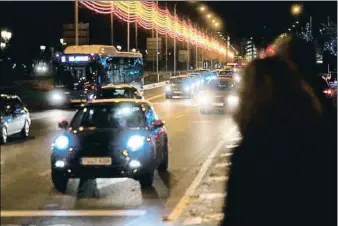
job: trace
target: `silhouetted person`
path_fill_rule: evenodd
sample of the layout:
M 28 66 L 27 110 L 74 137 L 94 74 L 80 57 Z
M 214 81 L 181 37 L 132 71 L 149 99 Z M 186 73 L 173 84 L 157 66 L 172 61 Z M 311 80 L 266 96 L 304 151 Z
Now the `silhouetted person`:
M 322 179 L 323 173 L 327 173 L 327 168 L 322 167 L 326 159 L 325 152 L 322 148 L 321 124 L 322 108 L 318 99 L 296 71 L 282 59 L 275 57 L 271 57 L 261 60 L 255 60 L 245 68 L 242 86 L 240 90 L 240 104 L 237 113 L 233 116 L 243 137 L 242 142 L 233 152 L 227 185 L 227 193 L 224 212 L 225 216 L 222 226 L 306 226 L 337 225 L 330 224 L 332 220 L 329 207 L 326 202 L 322 200 L 322 192 L 328 188 L 326 181 Z M 336 201 L 335 195 L 331 198 Z
M 323 213 L 326 217 L 333 218 L 336 223 L 337 213 L 337 136 L 337 109 L 333 103 L 336 99 L 327 98 L 323 91 L 327 88 L 327 84 L 319 74 L 316 69 L 316 51 L 314 43 L 301 39 L 295 36 L 288 36 L 282 40 L 276 49 L 276 55 L 281 57 L 293 66 L 298 71 L 300 75 L 312 89 L 314 93 L 321 103 L 322 111 L 321 134 L 326 138 L 322 142 L 322 149 L 319 155 L 323 155 L 324 159 L 317 168 L 321 167 L 323 171 L 322 180 L 322 185 L 319 185 L 322 190 L 321 194 L 325 206 L 329 206 L 332 208 L 326 208 L 331 210 L 330 215 L 328 213 Z

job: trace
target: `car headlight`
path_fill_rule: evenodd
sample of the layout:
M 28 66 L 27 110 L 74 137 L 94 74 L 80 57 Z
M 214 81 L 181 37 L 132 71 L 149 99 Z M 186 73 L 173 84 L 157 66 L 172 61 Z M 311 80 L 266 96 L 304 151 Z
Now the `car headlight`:
M 171 86 L 167 86 L 166 89 L 166 91 L 171 91 L 172 87 L 171 89 Z
M 69 144 L 69 138 L 66 136 L 62 135 L 58 137 L 57 137 L 54 143 L 54 147 L 55 147 L 60 150 L 63 150 L 68 148 Z
M 227 97 L 228 104 L 234 106 L 234 105 L 238 105 L 239 101 L 239 97 L 234 95 L 231 95 Z
M 183 89 L 188 92 L 189 90 L 190 92 L 190 86 L 189 88 L 188 86 Z
M 133 151 L 135 151 L 144 145 L 144 143 L 145 137 L 143 136 L 135 135 L 130 137 L 127 143 L 128 148 L 129 148 Z
M 205 95 L 203 96 L 202 96 L 200 101 L 202 105 L 203 104 L 207 104 L 211 101 L 211 97 L 209 95 Z

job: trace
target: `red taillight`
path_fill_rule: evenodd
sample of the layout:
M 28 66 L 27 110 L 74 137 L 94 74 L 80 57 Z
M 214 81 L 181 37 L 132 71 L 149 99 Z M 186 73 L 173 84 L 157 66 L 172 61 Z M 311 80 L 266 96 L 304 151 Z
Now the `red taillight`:
M 327 96 L 331 97 L 333 94 L 333 93 L 332 89 L 327 89 L 323 91 Z

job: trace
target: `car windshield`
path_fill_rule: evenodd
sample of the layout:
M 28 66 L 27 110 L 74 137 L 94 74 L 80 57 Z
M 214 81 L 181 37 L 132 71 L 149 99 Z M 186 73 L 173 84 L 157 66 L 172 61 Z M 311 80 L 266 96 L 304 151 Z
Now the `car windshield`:
M 170 83 L 175 84 L 184 84 L 189 82 L 190 81 L 189 78 L 174 78 L 170 80 Z
M 143 106 L 138 106 L 134 104 L 124 103 L 111 103 L 113 104 L 98 105 L 94 105 L 86 107 L 80 109 L 74 117 L 71 124 L 71 127 L 78 127 L 82 126 L 85 127 L 108 128 L 115 128 L 113 129 L 121 128 L 125 128 L 146 127 L 146 120 Z
M 133 88 L 106 88 L 99 91 L 96 96 L 96 99 L 102 99 L 119 98 L 134 98 L 136 95 L 137 90 Z
M 235 88 L 235 84 L 233 80 L 231 79 L 213 79 L 215 80 L 211 80 L 207 85 L 207 89 L 214 90 L 229 90 Z
M 220 71 L 219 74 L 220 78 L 221 77 L 225 76 L 223 77 L 232 76 L 234 75 L 234 72 L 229 70 L 223 70 L 225 71 Z

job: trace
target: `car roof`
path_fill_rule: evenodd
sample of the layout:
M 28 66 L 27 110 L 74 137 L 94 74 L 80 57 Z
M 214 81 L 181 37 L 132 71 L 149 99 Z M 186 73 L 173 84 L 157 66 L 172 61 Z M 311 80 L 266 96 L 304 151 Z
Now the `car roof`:
M 150 106 L 152 106 L 152 105 L 149 101 L 145 100 L 135 99 L 121 98 L 117 98 L 115 99 L 95 99 L 88 103 L 90 105 L 94 105 L 114 103 L 122 103 L 120 102 L 127 103 L 131 103 L 140 104 L 144 103 Z
M 19 98 L 20 99 L 18 95 L 13 94 L 9 94 L 1 93 L 0 97 L 1 95 L 1 98 L 9 98 L 7 99 L 14 98 Z
M 126 84 L 116 84 L 118 85 L 114 84 L 109 84 L 101 87 L 102 89 L 113 88 L 133 88 L 137 89 L 135 86 Z
M 189 78 L 189 76 L 187 75 L 180 75 L 178 76 L 173 77 L 170 79 L 181 78 Z

